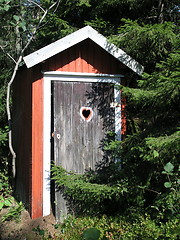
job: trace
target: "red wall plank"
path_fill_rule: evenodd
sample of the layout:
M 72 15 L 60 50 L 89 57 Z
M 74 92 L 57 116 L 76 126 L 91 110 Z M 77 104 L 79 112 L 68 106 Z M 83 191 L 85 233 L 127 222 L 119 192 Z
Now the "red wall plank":
M 19 71 L 13 84 L 13 100 L 12 123 L 12 131 L 13 147 L 16 153 L 16 171 L 15 194 L 17 198 L 24 203 L 27 208 L 29 205 L 29 199 L 31 195 L 31 157 L 32 157 L 31 153 L 32 149 L 31 144 L 32 140 L 32 133 L 31 135 L 32 129 L 31 118 L 32 114 L 31 109 L 31 78 L 32 78 L 30 69 L 24 71 Z
M 13 145 L 17 156 L 16 161 L 16 185 L 15 192 L 18 199 L 22 201 L 29 210 L 30 214 L 32 218 L 36 218 L 42 216 L 42 194 L 43 172 L 43 141 L 42 143 L 43 135 L 43 90 L 41 72 L 38 65 L 37 67 L 31 69 L 27 69 L 19 72 L 14 82 L 13 87 L 13 117 L 12 115 L 13 123 Z
M 42 207 L 43 199 L 42 195 L 43 189 L 43 136 L 43 79 L 39 78 L 39 79 L 33 82 L 32 85 L 32 184 L 31 186 L 32 190 L 31 209 L 31 216 L 33 219 L 42 216 L 43 212 L 43 205 Z M 34 75 L 39 76 L 39 72 L 38 74 L 39 69 L 37 67 L 37 71 L 34 71 Z
M 43 65 L 43 69 L 49 71 L 61 71 L 80 72 L 95 73 L 118 74 L 123 74 L 126 67 L 116 59 L 105 51 L 105 50 L 101 48 L 96 44 L 89 40 L 86 40 L 68 49 L 45 61 Z

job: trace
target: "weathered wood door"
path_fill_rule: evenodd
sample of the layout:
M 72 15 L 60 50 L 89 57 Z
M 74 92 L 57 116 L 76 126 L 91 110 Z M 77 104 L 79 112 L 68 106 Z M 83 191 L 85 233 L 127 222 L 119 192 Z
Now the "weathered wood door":
M 100 162 L 103 158 L 107 157 L 103 151 L 103 142 L 107 132 L 110 131 L 114 131 L 114 109 L 110 107 L 110 103 L 114 101 L 114 85 L 107 83 L 65 82 L 58 81 L 53 81 L 52 86 L 53 91 L 54 119 L 54 159 L 56 164 L 63 166 L 66 170 L 78 173 L 82 173 L 86 170 L 95 168 L 96 163 Z M 56 215 L 57 220 L 62 219 L 63 215 L 67 214 L 66 204 L 61 194 L 57 192 L 55 195 Z

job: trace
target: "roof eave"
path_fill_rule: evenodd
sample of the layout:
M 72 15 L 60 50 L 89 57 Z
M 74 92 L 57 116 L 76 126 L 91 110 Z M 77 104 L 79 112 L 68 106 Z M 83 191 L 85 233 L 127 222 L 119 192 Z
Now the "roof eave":
M 142 65 L 141 65 L 122 50 L 111 43 L 107 41 L 107 40 L 104 36 L 100 34 L 90 26 L 87 26 L 77 31 L 42 48 L 28 55 L 23 58 L 28 68 L 32 67 L 61 52 L 73 46 L 78 43 L 82 42 L 84 40 L 89 38 L 118 60 L 138 74 L 141 75 L 144 69 Z

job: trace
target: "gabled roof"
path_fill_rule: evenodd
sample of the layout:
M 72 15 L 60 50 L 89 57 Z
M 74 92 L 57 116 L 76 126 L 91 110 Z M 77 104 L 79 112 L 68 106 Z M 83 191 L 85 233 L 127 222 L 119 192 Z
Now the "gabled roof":
M 24 57 L 24 60 L 28 68 L 32 67 L 41 62 L 65 50 L 86 39 L 90 39 L 118 60 L 138 74 L 141 75 L 144 69 L 145 68 L 128 55 L 122 50 L 113 44 L 109 42 L 108 41 L 104 36 L 100 34 L 90 26 L 85 26 L 87 27 L 82 28 L 75 32 L 44 47 Z

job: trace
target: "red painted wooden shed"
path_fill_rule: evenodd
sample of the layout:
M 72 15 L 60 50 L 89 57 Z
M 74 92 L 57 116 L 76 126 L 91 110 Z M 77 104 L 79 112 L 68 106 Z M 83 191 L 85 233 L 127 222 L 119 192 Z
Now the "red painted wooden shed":
M 142 66 L 123 51 L 113 44 L 108 42 L 106 38 L 100 34 L 90 26 L 87 26 L 63 38 L 32 53 L 24 58 L 26 67 L 18 72 L 13 87 L 13 145 L 17 155 L 16 166 L 16 193 L 20 200 L 24 202 L 28 208 L 32 218 L 49 215 L 51 210 L 50 168 L 50 164 L 52 160 L 69 170 L 81 173 L 86 169 L 93 168 L 98 160 L 102 158 L 102 149 L 99 147 L 104 136 L 111 125 L 119 141 L 126 130 L 126 121 L 124 112 L 124 105 L 120 95 L 120 91 L 115 88 L 114 85 L 124 84 L 124 76 L 128 71 L 133 71 L 140 75 L 143 70 Z M 57 197 L 57 201 L 56 212 L 60 211 L 65 207 L 61 203 L 61 198 Z

